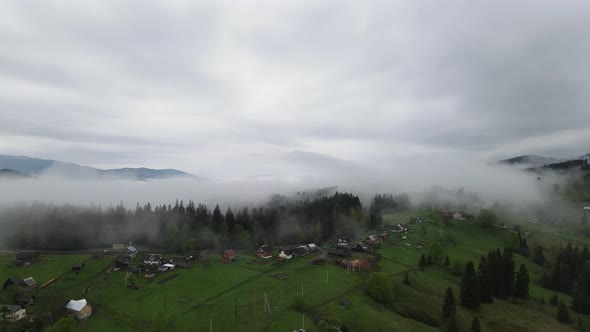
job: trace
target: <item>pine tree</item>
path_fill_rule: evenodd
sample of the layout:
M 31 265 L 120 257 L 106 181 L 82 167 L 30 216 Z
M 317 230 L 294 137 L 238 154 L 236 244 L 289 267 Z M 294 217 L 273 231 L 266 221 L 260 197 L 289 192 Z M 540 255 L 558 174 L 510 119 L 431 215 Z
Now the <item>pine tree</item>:
M 482 256 L 479 263 L 478 270 L 478 278 L 480 285 L 481 295 L 480 293 L 482 303 L 493 303 L 493 284 L 491 279 L 492 275 L 489 264 L 486 258 Z
M 521 264 L 516 278 L 514 291 L 516 296 L 524 299 L 528 298 L 529 292 L 529 277 L 527 269 L 525 265 Z
M 404 275 L 403 283 L 409 286 L 410 284 L 411 286 L 411 283 L 407 272 L 405 272 L 405 277 Z
M 419 266 L 421 270 L 425 270 L 424 269 L 426 265 L 427 264 L 425 255 L 423 254 L 422 254 L 420 259 Z
M 427 266 L 429 266 L 433 265 L 433 259 L 431 255 L 429 253 L 427 256 Z
M 473 320 L 472 321 L 471 328 L 471 332 L 479 332 L 481 331 L 480 322 L 477 316 L 474 316 Z
M 460 295 L 460 299 L 461 305 L 467 308 L 472 309 L 478 309 L 480 305 L 480 288 L 475 269 L 473 262 L 469 261 L 466 266 L 464 274 L 461 283 Z
M 455 301 L 453 293 L 452 288 L 449 286 L 446 291 L 444 299 L 443 308 L 443 317 L 446 319 L 451 318 L 452 315 L 456 312 L 456 308 Z
M 550 297 L 549 303 L 554 306 L 557 306 L 559 302 L 559 298 L 558 297 L 557 292 L 553 292 L 555 293 Z
M 564 301 L 560 301 L 557 314 L 557 320 L 562 323 L 569 323 L 570 321 L 569 313 L 567 309 L 567 308 L 563 302 Z
M 457 319 L 456 314 L 456 312 L 453 312 L 449 320 L 447 327 L 447 332 L 457 332 L 459 331 Z
M 504 275 L 505 295 L 510 296 L 514 293 L 515 277 L 515 264 L 513 258 L 513 252 L 508 248 L 504 248 Z
M 445 268 L 448 268 L 450 265 L 450 260 L 448 255 L 446 256 L 445 257 L 444 264 Z

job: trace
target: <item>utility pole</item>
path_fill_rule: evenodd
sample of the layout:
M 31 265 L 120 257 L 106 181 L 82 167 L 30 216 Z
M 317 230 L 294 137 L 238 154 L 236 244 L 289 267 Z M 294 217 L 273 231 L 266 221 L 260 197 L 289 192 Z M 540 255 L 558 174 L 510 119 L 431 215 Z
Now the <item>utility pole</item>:
M 302 329 L 305 330 L 305 314 L 302 314 Z
M 328 286 L 329 282 L 329 273 L 327 270 L 326 275 L 326 283 Z

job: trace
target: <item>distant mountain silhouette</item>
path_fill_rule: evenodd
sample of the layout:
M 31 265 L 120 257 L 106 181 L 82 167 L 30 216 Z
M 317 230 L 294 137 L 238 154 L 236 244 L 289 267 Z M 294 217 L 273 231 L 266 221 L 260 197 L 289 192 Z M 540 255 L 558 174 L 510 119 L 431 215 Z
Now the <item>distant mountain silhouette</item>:
M 119 178 L 141 180 L 169 178 L 184 177 L 197 178 L 190 174 L 176 169 L 125 168 L 115 169 L 106 169 L 106 170 L 60 161 L 35 158 L 23 156 L 0 155 L 0 169 L 4 169 L 7 174 L 11 172 L 20 173 L 26 177 L 48 175 L 77 179 L 106 178 Z

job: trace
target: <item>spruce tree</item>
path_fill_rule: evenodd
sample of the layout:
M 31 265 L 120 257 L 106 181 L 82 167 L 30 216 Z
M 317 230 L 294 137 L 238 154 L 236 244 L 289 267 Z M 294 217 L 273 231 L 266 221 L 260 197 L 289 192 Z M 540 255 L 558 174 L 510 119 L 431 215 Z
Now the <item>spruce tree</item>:
M 467 308 L 472 309 L 478 309 L 480 305 L 480 288 L 475 269 L 473 262 L 469 261 L 466 266 L 464 274 L 461 283 L 460 295 L 460 299 L 461 305 Z
M 504 270 L 504 277 L 505 295 L 510 296 L 514 293 L 515 277 L 515 263 L 514 263 L 512 250 L 505 248 L 504 251 L 504 260 L 503 264 Z
M 557 292 L 553 292 L 555 293 L 550 297 L 549 303 L 554 306 L 557 306 L 559 302 L 559 299 L 557 295 Z
M 411 284 L 410 281 L 409 277 L 407 272 L 405 272 L 405 277 L 404 275 L 403 283 L 409 286 Z
M 433 259 L 431 255 L 429 253 L 427 256 L 427 266 L 429 266 L 433 265 Z
M 457 332 L 459 331 L 457 319 L 456 314 L 454 311 L 450 318 L 447 327 L 447 332 Z
M 443 308 L 443 316 L 445 319 L 449 319 L 456 312 L 456 308 L 455 301 L 453 293 L 452 288 L 449 286 L 446 291 L 444 299 Z
M 557 320 L 560 322 L 565 323 L 569 323 L 570 321 L 569 313 L 567 309 L 567 308 L 563 302 L 564 301 L 560 301 L 557 313 Z
M 419 262 L 419 266 L 421 270 L 425 270 L 424 269 L 427 263 L 426 262 L 426 258 L 424 254 L 422 254 Z
M 525 265 L 521 264 L 518 272 L 516 277 L 515 286 L 515 296 L 525 299 L 528 298 L 529 292 L 529 277 L 527 269 Z
M 471 332 L 479 332 L 481 331 L 480 322 L 477 316 L 474 316 L 473 320 L 472 321 L 471 328 Z
M 450 265 L 450 260 L 448 256 L 449 255 L 445 256 L 444 264 L 445 268 L 448 268 Z
M 478 279 L 480 284 L 480 288 L 481 294 L 480 293 L 482 303 L 493 303 L 493 286 L 491 276 L 491 272 L 489 264 L 486 258 L 482 256 L 479 263 L 478 270 Z

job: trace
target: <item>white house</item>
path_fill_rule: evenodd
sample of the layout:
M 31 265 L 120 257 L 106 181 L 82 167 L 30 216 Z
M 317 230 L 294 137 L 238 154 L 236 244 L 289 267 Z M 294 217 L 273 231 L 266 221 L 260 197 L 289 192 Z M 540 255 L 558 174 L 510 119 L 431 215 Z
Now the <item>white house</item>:
M 0 304 L 0 308 L 4 307 L 8 310 L 5 315 L 5 320 L 10 321 L 17 321 L 26 317 L 26 309 L 18 305 L 12 305 Z
M 83 299 L 79 300 L 71 300 L 67 303 L 66 307 L 67 311 L 71 313 L 79 320 L 89 317 L 92 313 L 92 307 L 87 303 L 86 299 Z

